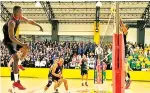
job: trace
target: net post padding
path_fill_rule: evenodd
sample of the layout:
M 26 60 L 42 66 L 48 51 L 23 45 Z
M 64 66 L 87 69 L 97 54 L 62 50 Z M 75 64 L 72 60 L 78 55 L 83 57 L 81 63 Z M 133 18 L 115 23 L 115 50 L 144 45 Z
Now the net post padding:
M 113 93 L 125 93 L 124 87 L 125 79 L 125 73 L 124 66 L 125 68 L 124 57 L 124 43 L 123 34 L 114 34 L 113 37 L 113 60 L 112 58 L 113 62 L 113 67 L 112 65 L 113 69 L 112 68 L 113 75 L 113 79 L 112 77 L 113 81 Z

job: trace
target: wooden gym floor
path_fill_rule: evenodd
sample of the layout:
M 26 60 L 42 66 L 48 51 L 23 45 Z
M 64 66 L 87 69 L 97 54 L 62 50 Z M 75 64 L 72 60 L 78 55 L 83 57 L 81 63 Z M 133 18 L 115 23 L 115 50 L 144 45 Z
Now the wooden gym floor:
M 15 90 L 18 91 L 15 93 L 43 93 L 42 91 L 44 86 L 47 84 L 47 79 L 30 78 L 21 78 L 21 81 L 23 85 L 27 88 L 25 91 L 17 90 L 19 89 Z M 132 81 L 132 82 L 130 89 L 125 93 L 150 93 L 150 82 L 140 82 Z M 82 93 L 78 91 L 80 91 L 86 88 L 84 87 L 81 87 L 81 83 L 79 79 L 68 79 L 68 81 L 70 93 Z M 11 83 L 9 78 L 7 77 L 0 77 L 1 79 L 1 89 L 2 89 L 0 93 L 9 93 L 8 90 L 11 87 L 12 83 Z M 83 92 L 86 93 L 94 93 L 93 91 L 94 87 L 93 80 L 89 80 L 88 82 L 89 86 L 87 87 L 85 87 L 91 92 Z M 111 90 L 111 81 L 107 81 L 105 84 L 105 88 L 108 88 L 106 89 Z M 65 90 L 63 85 L 63 83 L 59 89 L 59 93 L 65 93 Z M 48 90 L 48 91 L 44 93 L 52 93 L 53 88 L 53 84 Z

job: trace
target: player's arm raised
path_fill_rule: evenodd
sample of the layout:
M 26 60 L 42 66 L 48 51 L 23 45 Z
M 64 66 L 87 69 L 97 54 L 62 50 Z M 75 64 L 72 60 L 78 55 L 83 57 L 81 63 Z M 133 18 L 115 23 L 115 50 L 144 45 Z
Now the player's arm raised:
M 20 41 L 15 38 L 14 34 L 15 22 L 13 21 L 9 21 L 8 24 L 8 29 L 9 37 L 12 41 L 13 42 L 21 46 L 24 46 L 24 44 L 20 42 Z
M 37 23 L 33 20 L 27 18 L 23 16 L 22 15 L 21 20 L 25 21 L 30 24 L 37 26 L 41 29 L 39 30 L 43 32 L 43 28 Z
M 57 74 L 55 73 L 57 66 L 58 68 L 58 64 L 54 64 L 52 71 L 52 75 L 54 75 L 56 77 L 60 77 L 60 74 Z

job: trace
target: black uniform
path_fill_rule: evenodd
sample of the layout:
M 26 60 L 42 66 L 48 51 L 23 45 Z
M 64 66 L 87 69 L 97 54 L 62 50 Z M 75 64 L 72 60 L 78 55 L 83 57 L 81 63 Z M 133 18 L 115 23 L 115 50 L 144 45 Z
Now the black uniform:
M 49 73 L 48 78 L 51 79 L 52 79 L 52 81 L 56 80 L 57 82 L 60 78 L 53 75 L 52 74 L 52 70 L 50 70 Z M 55 73 L 58 74 L 61 72 L 62 72 L 62 66 L 58 65 L 60 64 L 58 63 L 57 62 L 58 66 L 56 69 Z M 53 68 L 52 67 L 52 69 L 53 69 Z
M 88 64 L 87 60 L 84 60 L 83 58 L 81 65 L 81 75 L 89 74 L 88 73 L 88 69 L 87 68 Z
M 18 50 L 21 48 L 23 47 L 19 45 L 13 43 L 9 37 L 8 26 L 8 22 L 10 21 L 14 21 L 15 22 L 14 35 L 15 35 L 17 30 L 20 23 L 20 20 L 18 20 L 13 17 L 12 17 L 8 20 L 9 21 L 5 23 L 3 27 L 3 31 L 4 37 L 3 41 L 4 45 L 8 48 L 10 54 L 15 54 L 17 51 Z

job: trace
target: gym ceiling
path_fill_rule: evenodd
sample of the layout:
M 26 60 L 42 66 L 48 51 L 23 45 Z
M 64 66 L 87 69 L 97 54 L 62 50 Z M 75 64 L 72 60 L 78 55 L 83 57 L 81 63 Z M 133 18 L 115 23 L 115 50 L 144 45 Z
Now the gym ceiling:
M 12 10 L 13 6 L 18 5 L 22 7 L 24 15 L 25 16 L 28 18 L 32 19 L 40 23 L 49 23 L 55 20 L 58 20 L 59 23 L 93 23 L 95 19 L 96 9 L 96 1 L 76 1 L 78 2 L 73 1 L 67 2 L 61 1 L 53 2 L 46 1 L 34 2 L 35 1 L 30 2 L 20 1 L 21 2 L 9 1 L 4 1 L 2 2 L 1 3 L 1 16 L 2 20 L 6 21 L 9 17 L 12 12 Z M 134 26 L 136 26 L 138 20 L 144 20 L 148 27 L 149 26 L 150 14 L 150 2 L 142 1 L 133 1 L 135 2 L 129 1 L 123 1 L 119 3 L 120 10 L 119 8 L 120 15 L 124 22 L 127 24 Z M 111 14 L 110 8 L 114 6 L 112 5 L 115 5 L 115 3 L 110 1 L 101 1 L 102 5 L 100 9 L 100 22 L 103 24 L 107 24 L 109 18 Z M 37 7 L 34 5 L 38 3 L 40 3 L 41 6 Z M 112 23 L 113 21 L 113 15 L 111 21 Z

